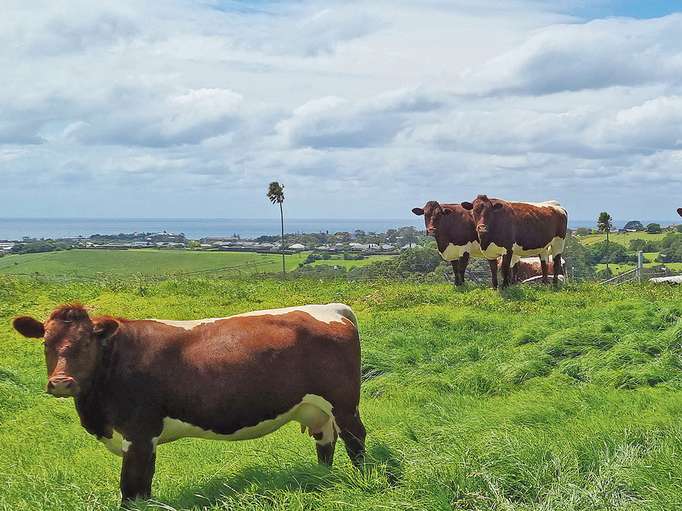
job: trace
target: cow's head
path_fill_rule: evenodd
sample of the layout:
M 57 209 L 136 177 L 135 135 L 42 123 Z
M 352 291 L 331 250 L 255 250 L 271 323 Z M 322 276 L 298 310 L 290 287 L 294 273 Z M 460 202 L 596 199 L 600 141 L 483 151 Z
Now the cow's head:
M 680 216 L 682 216 L 682 208 L 678 208 L 677 211 Z
M 79 393 L 87 391 L 97 370 L 105 344 L 118 331 L 119 323 L 110 317 L 91 320 L 86 310 L 81 305 L 68 305 L 56 309 L 44 323 L 27 316 L 14 318 L 13 327 L 27 338 L 43 338 L 48 376 L 47 392 L 58 397 L 77 397 Z
M 424 216 L 426 230 L 428 235 L 436 236 L 437 234 L 441 219 L 446 215 L 451 214 L 451 210 L 444 208 L 436 201 L 430 201 L 422 208 L 413 208 L 412 211 L 415 215 Z
M 484 195 L 478 195 L 476 199 L 472 203 L 466 202 L 460 203 L 464 209 L 472 211 L 477 233 L 482 244 L 487 246 L 486 239 L 493 230 L 500 212 L 504 211 L 504 203 L 496 199 L 491 199 Z

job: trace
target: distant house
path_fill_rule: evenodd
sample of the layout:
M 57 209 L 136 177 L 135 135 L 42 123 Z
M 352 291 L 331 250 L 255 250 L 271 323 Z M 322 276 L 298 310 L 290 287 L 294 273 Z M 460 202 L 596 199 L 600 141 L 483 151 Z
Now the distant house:
M 288 247 L 291 250 L 300 251 L 305 250 L 306 247 L 302 244 L 298 243 L 294 244 L 293 244 Z

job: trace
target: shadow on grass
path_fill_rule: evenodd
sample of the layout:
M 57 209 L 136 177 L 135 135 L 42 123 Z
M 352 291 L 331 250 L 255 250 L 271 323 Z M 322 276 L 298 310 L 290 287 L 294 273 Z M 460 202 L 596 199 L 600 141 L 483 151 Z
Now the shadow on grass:
M 343 470 L 320 466 L 311 461 L 303 462 L 280 467 L 260 465 L 246 468 L 231 477 L 215 476 L 200 486 L 188 486 L 180 489 L 178 493 L 161 498 L 167 501 L 173 508 L 182 509 L 200 507 L 210 507 L 244 493 L 262 495 L 267 495 L 283 491 L 310 493 L 318 493 L 326 491 L 339 484 L 352 484 L 353 477 L 349 477 Z M 382 442 L 371 447 L 367 453 L 365 472 L 375 470 L 384 477 L 390 486 L 396 486 L 404 474 L 399 458 L 389 446 Z M 337 459 L 345 455 L 343 444 L 339 443 L 336 450 L 337 465 L 341 460 Z
M 228 478 L 218 476 L 214 477 L 201 486 L 188 486 L 180 490 L 168 503 L 178 509 L 192 508 L 198 506 L 212 506 L 223 500 L 229 499 L 241 493 L 255 493 L 261 495 L 271 494 L 278 491 L 319 492 L 329 488 L 338 481 L 338 477 L 334 477 L 333 471 L 309 462 L 303 462 L 281 468 L 260 465 L 247 468 Z

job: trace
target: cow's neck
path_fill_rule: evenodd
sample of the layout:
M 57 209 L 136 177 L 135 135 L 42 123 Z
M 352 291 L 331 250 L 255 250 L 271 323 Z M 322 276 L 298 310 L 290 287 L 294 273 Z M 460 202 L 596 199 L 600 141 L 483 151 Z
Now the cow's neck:
M 75 406 L 80 418 L 81 424 L 89 433 L 99 437 L 105 437 L 110 438 L 112 435 L 113 427 L 109 418 L 106 412 L 106 388 L 110 376 L 112 365 L 112 359 L 114 355 L 115 340 L 111 339 L 100 349 L 99 358 L 91 385 L 75 399 Z

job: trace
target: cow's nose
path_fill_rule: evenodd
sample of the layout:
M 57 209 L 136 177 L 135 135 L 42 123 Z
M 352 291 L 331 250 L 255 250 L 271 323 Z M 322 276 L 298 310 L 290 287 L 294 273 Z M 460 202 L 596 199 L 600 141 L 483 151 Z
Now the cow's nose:
M 55 396 L 70 396 L 74 395 L 77 389 L 77 386 L 74 378 L 66 376 L 59 376 L 48 379 L 47 392 Z
M 485 234 L 488 230 L 487 226 L 484 224 L 478 224 L 476 228 L 477 232 Z

